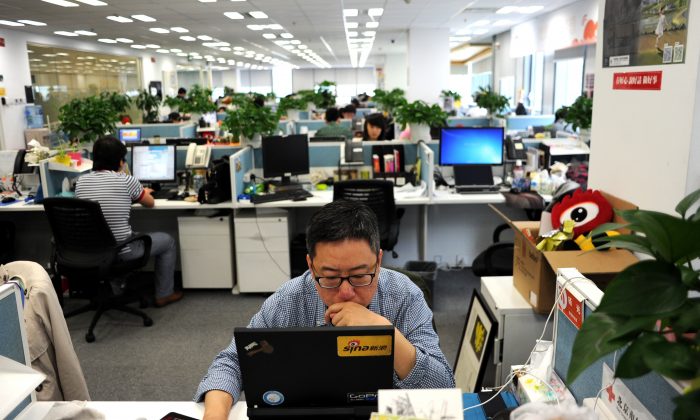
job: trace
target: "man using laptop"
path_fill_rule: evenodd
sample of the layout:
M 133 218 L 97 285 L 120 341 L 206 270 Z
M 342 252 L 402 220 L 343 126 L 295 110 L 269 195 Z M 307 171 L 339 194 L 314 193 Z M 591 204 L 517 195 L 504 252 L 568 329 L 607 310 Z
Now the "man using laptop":
M 311 219 L 307 228 L 307 262 L 310 269 L 301 276 L 287 282 L 264 302 L 260 310 L 251 320 L 249 327 L 260 328 L 281 328 L 292 327 L 393 325 L 395 333 L 394 362 L 394 388 L 450 388 L 455 386 L 452 372 L 439 347 L 438 337 L 432 326 L 432 314 L 425 301 L 421 290 L 404 275 L 381 267 L 382 252 L 379 246 L 379 231 L 376 216 L 370 208 L 360 202 L 336 201 L 321 208 Z M 234 340 L 230 345 L 217 356 L 199 386 L 194 400 L 205 402 L 205 419 L 225 419 L 241 392 L 241 374 Z

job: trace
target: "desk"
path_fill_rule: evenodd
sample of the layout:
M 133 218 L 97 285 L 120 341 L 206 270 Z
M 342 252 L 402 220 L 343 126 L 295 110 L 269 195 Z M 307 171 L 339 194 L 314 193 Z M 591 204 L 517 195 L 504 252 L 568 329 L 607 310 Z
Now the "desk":
M 165 402 L 161 401 L 152 402 L 134 401 L 89 401 L 86 406 L 102 412 L 107 420 L 159 420 L 169 412 L 175 412 L 199 419 L 204 415 L 204 404 L 184 401 Z M 47 414 L 55 413 L 54 402 L 35 402 L 25 414 L 17 418 L 20 420 L 30 420 L 43 417 Z M 247 420 L 247 406 L 244 400 L 234 404 L 228 419 L 232 420 Z

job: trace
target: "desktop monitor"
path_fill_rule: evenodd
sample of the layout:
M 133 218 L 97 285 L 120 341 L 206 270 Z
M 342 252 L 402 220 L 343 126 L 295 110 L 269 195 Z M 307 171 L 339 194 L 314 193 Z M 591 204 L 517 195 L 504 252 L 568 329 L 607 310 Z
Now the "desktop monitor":
M 263 166 L 263 175 L 265 178 L 278 177 L 282 177 L 283 184 L 288 184 L 290 175 L 310 174 L 308 136 L 305 134 L 291 135 L 285 137 L 277 136 L 263 137 L 262 142 Z
M 136 142 L 137 143 L 141 141 L 141 128 L 120 128 L 118 132 L 119 140 L 126 143 Z
M 176 145 L 139 145 L 131 145 L 131 167 L 132 175 L 141 182 L 147 182 L 153 184 L 155 190 L 161 183 L 172 183 L 176 182 Z
M 503 157 L 504 129 L 501 127 L 442 127 L 440 135 L 440 165 L 503 165 Z
M 333 418 L 342 415 L 344 419 L 353 414 L 369 418 L 370 413 L 377 410 L 377 394 L 379 389 L 389 389 L 393 387 L 394 332 L 392 326 L 339 327 L 323 326 L 300 328 L 234 328 L 234 334 L 244 389 L 250 418 L 290 416 L 297 418 Z

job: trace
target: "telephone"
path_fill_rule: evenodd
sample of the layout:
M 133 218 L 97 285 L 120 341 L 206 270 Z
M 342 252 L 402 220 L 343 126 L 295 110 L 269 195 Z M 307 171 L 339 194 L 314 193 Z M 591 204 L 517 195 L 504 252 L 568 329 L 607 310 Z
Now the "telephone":
M 509 136 L 507 136 L 505 142 L 506 140 L 506 146 L 507 158 L 510 160 L 527 160 L 527 155 L 524 144 L 522 139 L 517 138 L 513 139 Z
M 190 143 L 188 146 L 185 164 L 187 168 L 204 168 L 208 167 L 210 159 L 211 150 L 209 146 L 203 145 L 198 145 L 195 143 Z

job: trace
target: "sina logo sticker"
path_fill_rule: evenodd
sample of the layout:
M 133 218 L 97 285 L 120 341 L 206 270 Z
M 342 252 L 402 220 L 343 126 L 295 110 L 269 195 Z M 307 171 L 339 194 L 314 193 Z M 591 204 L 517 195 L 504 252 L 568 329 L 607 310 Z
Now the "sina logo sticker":
M 352 340 L 348 342 L 349 351 L 351 352 L 360 345 L 360 340 Z
M 278 405 L 282 404 L 284 401 L 284 395 L 277 391 L 271 390 L 272 391 L 268 391 L 263 394 L 263 400 L 266 404 L 275 406 Z

